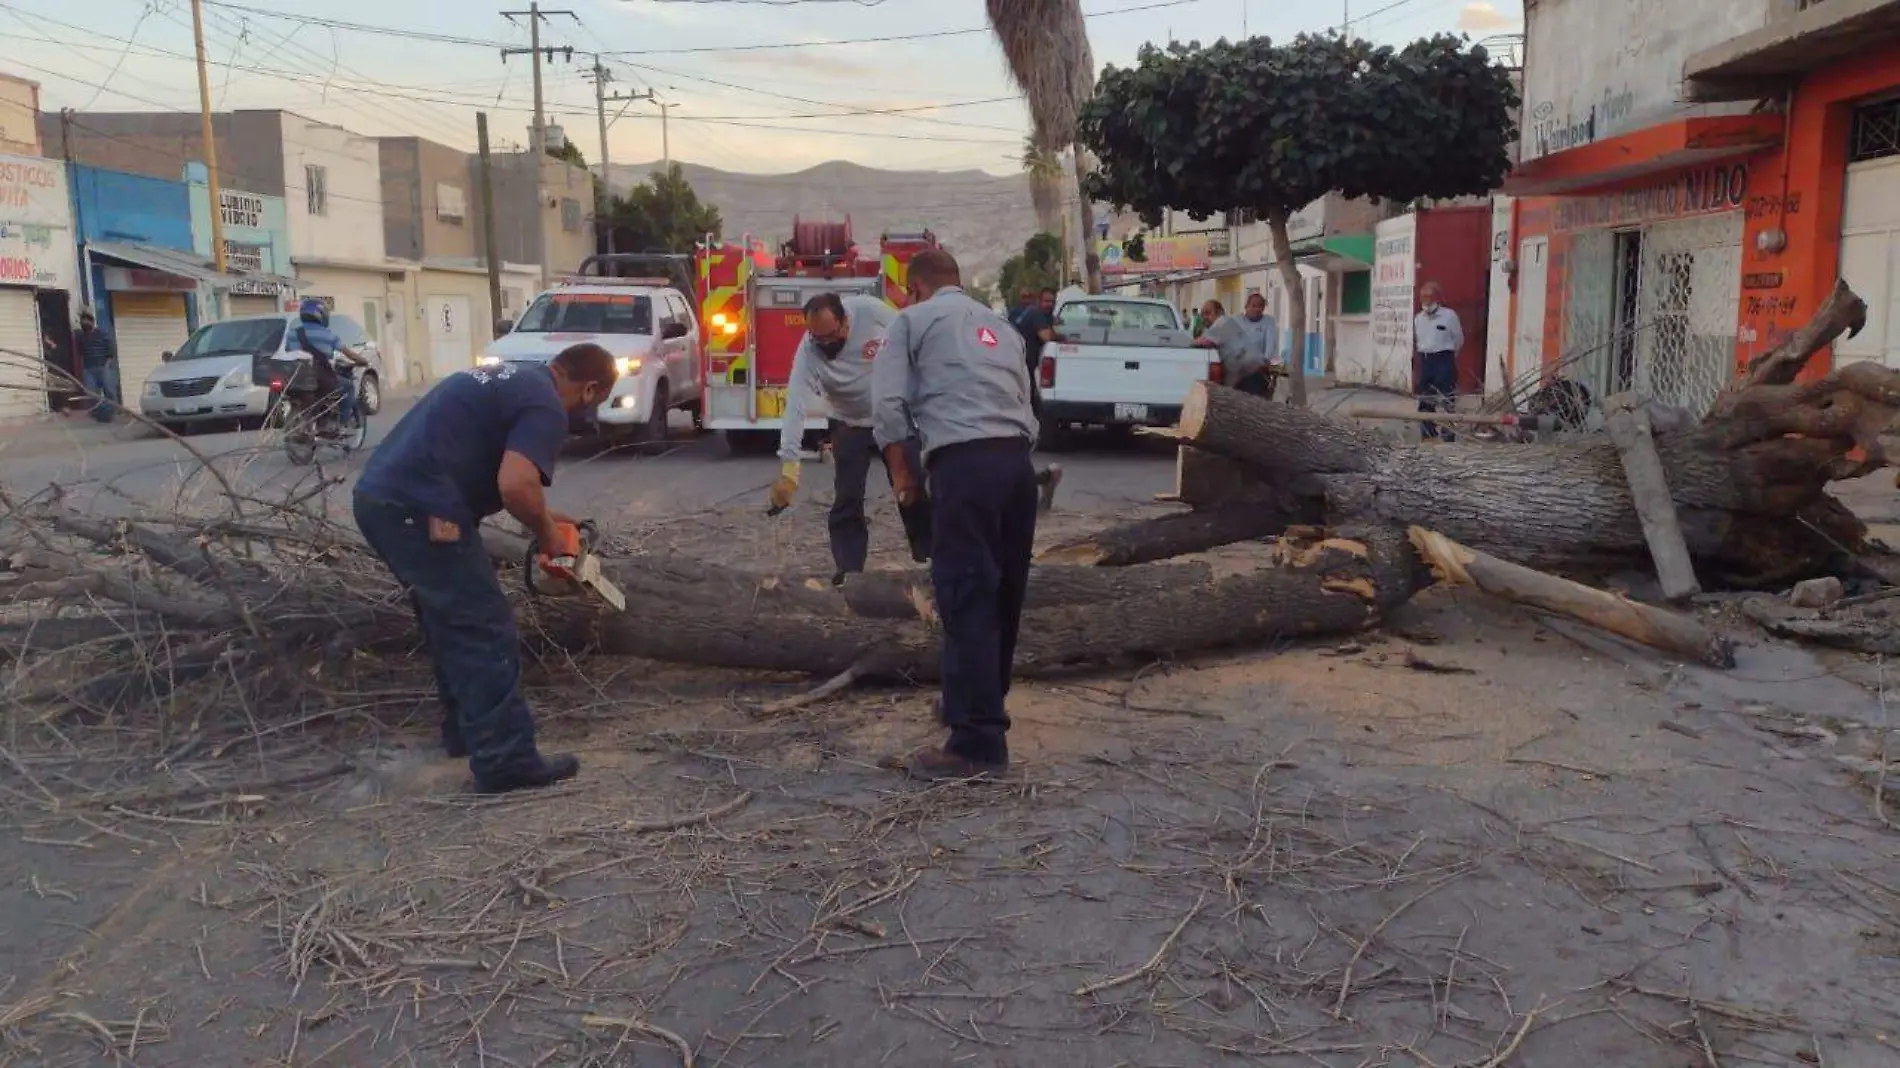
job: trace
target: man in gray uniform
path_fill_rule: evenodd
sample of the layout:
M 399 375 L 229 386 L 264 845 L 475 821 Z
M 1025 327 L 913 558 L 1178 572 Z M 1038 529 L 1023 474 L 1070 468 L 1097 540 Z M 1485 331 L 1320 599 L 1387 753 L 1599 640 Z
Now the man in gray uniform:
M 811 400 L 821 397 L 830 409 L 829 430 L 835 474 L 834 499 L 828 518 L 831 551 L 835 562 L 834 586 L 865 569 L 869 545 L 869 526 L 863 509 L 869 468 L 879 453 L 872 429 L 872 365 L 896 311 L 876 296 L 824 293 L 810 299 L 804 308 L 808 332 L 795 353 L 780 440 L 781 475 L 769 493 L 773 515 L 790 505 L 800 483 L 800 445 Z M 927 500 L 898 505 L 913 559 L 921 564 L 929 559 L 930 511 Z M 905 457 L 914 466 L 922 465 L 914 436 L 905 446 Z
M 1242 391 L 1271 399 L 1277 376 L 1268 370 L 1278 362 L 1278 336 L 1276 323 L 1266 312 L 1266 302 L 1263 294 L 1255 293 L 1247 297 L 1244 316 L 1224 315 L 1218 302 L 1210 300 L 1204 311 L 1213 321 L 1194 344 L 1218 349 L 1222 360 L 1224 381 Z
M 922 749 L 906 758 L 905 770 L 922 779 L 966 778 L 1007 769 L 1009 720 L 1005 707 L 1029 571 L 1038 505 L 1038 478 L 1030 460 L 1038 424 L 1031 410 L 1031 386 L 1021 338 L 1008 321 L 962 292 L 958 264 L 949 253 L 934 248 L 917 254 L 909 266 L 910 305 L 897 315 L 873 364 L 875 438 L 884 451 L 900 504 L 922 499 L 919 476 L 906 457 L 905 444 L 914 426 L 920 439 L 933 509 L 932 580 L 943 632 L 941 718 L 951 733 L 943 747 Z

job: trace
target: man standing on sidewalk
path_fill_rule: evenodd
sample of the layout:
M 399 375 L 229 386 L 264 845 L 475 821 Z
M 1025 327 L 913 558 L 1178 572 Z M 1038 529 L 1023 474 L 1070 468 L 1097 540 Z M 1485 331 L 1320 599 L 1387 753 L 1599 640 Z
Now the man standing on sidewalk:
M 917 254 L 909 269 L 910 305 L 895 318 L 873 368 L 875 434 L 889 464 L 900 505 L 922 499 L 921 474 L 911 468 L 904 449 L 914 427 L 920 439 L 933 510 L 932 582 L 943 631 L 941 717 L 950 734 L 943 746 L 922 749 L 904 759 L 905 771 L 920 779 L 959 779 L 1008 769 L 1006 700 L 1029 573 L 1038 504 L 1038 479 L 1030 458 L 1038 426 L 1031 409 L 1030 378 L 1020 338 L 1009 322 L 962 292 L 958 264 L 948 252 L 933 248 Z
M 834 499 L 828 518 L 829 541 L 836 568 L 832 584 L 841 586 L 849 575 L 863 572 L 869 555 L 869 528 L 864 507 L 869 468 L 880 455 L 873 433 L 872 364 L 896 312 L 877 296 L 822 293 L 808 300 L 804 309 L 808 332 L 794 355 L 780 441 L 781 474 L 769 493 L 773 514 L 790 505 L 800 484 L 801 446 L 808 406 L 813 399 L 821 399 L 830 407 L 829 431 L 834 469 Z M 929 501 L 899 502 L 899 511 L 914 562 L 923 563 L 929 559 L 931 520 Z M 911 465 L 921 465 L 915 438 L 906 444 L 906 458 Z
M 1453 412 L 1456 408 L 1457 372 L 1456 357 L 1465 342 L 1461 324 L 1455 312 L 1440 303 L 1441 291 L 1436 282 L 1426 282 L 1420 291 L 1421 309 L 1415 319 L 1415 340 L 1419 361 L 1416 390 L 1418 411 L 1425 413 L 1440 411 Z M 1424 440 L 1452 442 L 1456 433 L 1448 426 L 1442 430 L 1434 422 L 1425 422 L 1420 425 Z
M 116 342 L 108 332 L 98 327 L 95 315 L 89 308 L 81 311 L 75 343 L 82 360 L 82 387 L 96 399 L 90 412 L 92 417 L 98 423 L 109 423 L 113 419 L 120 396 L 118 385 Z

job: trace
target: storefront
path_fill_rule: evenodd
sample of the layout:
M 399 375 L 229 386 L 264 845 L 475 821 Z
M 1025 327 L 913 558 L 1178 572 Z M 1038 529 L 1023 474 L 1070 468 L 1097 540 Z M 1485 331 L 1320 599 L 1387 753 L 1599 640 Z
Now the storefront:
M 1779 142 L 1783 118 L 1771 114 L 1674 120 L 1543 156 L 1519 167 L 1505 187 L 1517 195 L 1513 361 L 1520 373 L 1538 363 L 1586 386 L 1597 399 L 1627 390 L 1701 415 L 1732 378 L 1736 364 L 1736 324 L 1741 310 L 1746 210 L 1764 171 L 1763 152 Z
M 295 297 L 295 288 L 284 281 L 293 271 L 289 251 L 289 237 L 283 198 L 227 189 L 219 193 L 219 219 L 225 251 L 225 265 L 228 272 L 249 276 L 229 289 L 223 316 L 230 318 L 267 315 L 280 312 L 285 301 Z M 188 170 L 193 249 L 208 260 L 212 254 L 213 229 L 208 186 L 203 183 L 202 166 L 194 164 Z
M 0 421 L 29 417 L 48 411 L 50 394 L 64 392 L 58 388 L 75 368 L 70 340 L 72 307 L 77 278 L 67 174 L 63 163 L 42 158 L 0 155 L 0 351 Z
M 1807 373 L 1814 376 L 1843 361 L 1872 360 L 1900 369 L 1900 4 L 1808 6 L 1792 17 L 1691 57 L 1684 70 L 1698 99 L 1736 99 L 1778 95 L 1790 101 L 1784 148 L 1761 157 L 1743 208 L 1739 359 L 1744 360 L 1774 347 L 1811 318 L 1839 279 L 1846 281 L 1869 307 L 1866 328 L 1809 363 Z
M 201 274 L 188 272 L 182 265 L 174 267 L 148 250 L 106 246 L 89 249 L 101 282 L 98 304 L 103 324 L 111 331 L 117 347 L 120 388 L 125 397 L 137 396 L 148 376 L 162 365 L 165 354 L 179 349 L 195 327 Z

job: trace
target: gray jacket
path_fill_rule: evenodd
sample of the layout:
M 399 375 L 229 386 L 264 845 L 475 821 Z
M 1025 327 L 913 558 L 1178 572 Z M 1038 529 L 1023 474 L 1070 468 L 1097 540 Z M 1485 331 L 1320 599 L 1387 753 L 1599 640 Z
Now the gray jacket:
M 1038 427 L 1030 405 L 1031 387 L 1021 336 L 1007 320 L 956 287 L 947 287 L 898 313 L 874 362 L 873 383 L 876 440 L 880 448 L 906 439 L 914 424 L 926 462 L 934 450 L 966 441 L 1015 438 L 1034 443 Z
M 848 328 L 845 348 L 834 357 L 826 359 L 807 333 L 795 353 L 783 417 L 779 455 L 784 461 L 798 461 L 806 416 L 813 398 L 823 398 L 829 406 L 834 419 L 853 427 L 873 426 L 872 362 L 897 311 L 876 296 L 855 295 L 842 298 Z

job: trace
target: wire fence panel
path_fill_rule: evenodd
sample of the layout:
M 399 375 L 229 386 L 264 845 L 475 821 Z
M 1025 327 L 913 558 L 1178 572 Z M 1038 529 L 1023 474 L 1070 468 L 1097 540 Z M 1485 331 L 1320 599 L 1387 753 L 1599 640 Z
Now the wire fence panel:
M 1743 220 L 1740 213 L 1727 213 L 1655 225 L 1645 231 L 1642 244 L 1637 319 L 1652 326 L 1635 339 L 1634 391 L 1644 398 L 1677 407 L 1700 419 L 1735 375 L 1735 328 L 1739 307 Z

